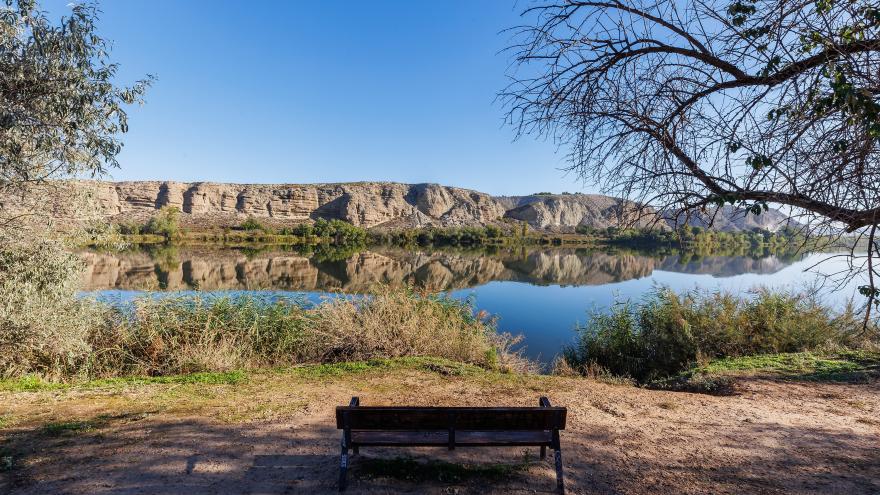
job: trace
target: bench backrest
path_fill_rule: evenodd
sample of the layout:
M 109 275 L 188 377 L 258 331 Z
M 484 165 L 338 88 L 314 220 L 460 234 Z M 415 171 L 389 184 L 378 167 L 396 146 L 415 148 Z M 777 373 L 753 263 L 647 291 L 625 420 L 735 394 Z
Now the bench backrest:
M 337 428 L 355 430 L 449 430 L 501 431 L 564 430 L 567 410 L 563 407 L 488 407 L 484 408 L 466 407 L 402 407 L 348 406 L 336 408 Z

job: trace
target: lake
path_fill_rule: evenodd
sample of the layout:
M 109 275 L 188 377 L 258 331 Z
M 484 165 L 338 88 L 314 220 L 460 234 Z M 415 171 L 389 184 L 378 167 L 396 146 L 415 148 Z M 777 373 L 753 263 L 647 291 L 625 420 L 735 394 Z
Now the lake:
M 745 293 L 756 287 L 799 288 L 820 284 L 824 277 L 807 269 L 833 255 L 822 253 L 791 256 L 702 256 L 675 254 L 649 254 L 623 250 L 603 251 L 567 248 L 523 248 L 490 250 L 378 248 L 352 253 L 182 247 L 155 248 L 114 253 L 90 251 L 81 253 L 86 265 L 84 276 L 85 294 L 119 305 L 147 292 L 175 293 L 198 290 L 203 292 L 229 294 L 255 293 L 270 296 L 300 297 L 312 301 L 336 294 L 362 294 L 376 284 L 411 285 L 432 292 L 447 292 L 458 298 L 472 298 L 476 307 L 497 316 L 499 330 L 524 335 L 525 355 L 542 362 L 549 363 L 574 336 L 574 325 L 585 322 L 590 311 L 606 308 L 616 300 L 641 298 L 656 285 L 666 285 L 680 292 L 697 288 Z M 827 283 L 820 293 L 829 304 L 841 306 L 855 294 L 856 281 L 852 281 L 839 290 L 832 290 Z M 839 257 L 823 263 L 822 271 L 829 274 L 845 267 L 845 261 Z

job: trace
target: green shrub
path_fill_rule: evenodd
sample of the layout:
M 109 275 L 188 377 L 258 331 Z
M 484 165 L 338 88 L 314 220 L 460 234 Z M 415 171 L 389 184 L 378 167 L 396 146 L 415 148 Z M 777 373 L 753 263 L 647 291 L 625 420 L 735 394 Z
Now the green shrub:
M 88 367 L 92 351 L 88 341 L 91 333 L 104 324 L 104 307 L 74 296 L 79 286 L 82 263 L 80 259 L 66 250 L 65 246 L 49 241 L 42 241 L 29 246 L 0 247 L 0 342 L 0 376 L 20 376 L 29 372 L 52 378 L 75 374 Z
M 609 312 L 595 312 L 587 325 L 577 328 L 578 339 L 576 344 L 565 349 L 563 355 L 568 367 L 585 372 L 591 367 L 603 368 L 614 374 L 628 377 L 643 382 L 677 374 L 701 360 L 759 354 L 797 352 L 821 349 L 826 347 L 856 345 L 861 326 L 850 309 L 838 315 L 806 294 L 759 290 L 750 297 L 741 297 L 727 293 L 692 292 L 680 295 L 667 288 L 657 288 L 640 304 L 625 302 L 614 305 Z
M 170 206 L 163 206 L 148 222 L 143 228 L 143 232 L 151 234 L 161 235 L 169 239 L 179 236 L 180 231 L 179 222 L 180 211 L 178 208 Z
M 486 236 L 489 238 L 499 238 L 503 236 L 503 232 L 501 228 L 495 225 L 489 225 L 485 227 Z
M 136 222 L 130 221 L 124 221 L 117 224 L 117 229 L 120 234 L 127 235 L 138 235 L 143 233 L 144 226 Z
M 312 225 L 307 223 L 303 223 L 295 226 L 292 230 L 292 234 L 302 237 L 309 237 L 314 235 L 314 230 Z
M 338 245 L 363 245 L 367 239 L 367 230 L 337 219 L 330 220 L 320 219 L 315 222 L 313 229 L 314 235 L 318 236 L 325 242 L 332 243 Z
M 269 232 L 269 229 L 263 224 L 253 217 L 249 215 L 246 220 L 240 224 L 238 228 L 241 230 L 250 231 L 258 231 Z
M 588 225 L 578 225 L 575 229 L 575 233 L 582 235 L 596 235 L 600 232 L 598 229 L 592 226 Z
M 282 235 L 293 236 L 299 237 L 304 239 L 310 237 L 314 234 L 312 224 L 298 224 L 292 227 L 283 227 L 277 230 L 277 233 Z

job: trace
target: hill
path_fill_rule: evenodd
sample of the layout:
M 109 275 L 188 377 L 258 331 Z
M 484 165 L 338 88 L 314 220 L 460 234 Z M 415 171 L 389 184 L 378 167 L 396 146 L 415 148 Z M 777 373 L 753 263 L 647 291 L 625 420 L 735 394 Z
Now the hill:
M 202 182 L 144 181 L 111 182 L 99 181 L 67 181 L 48 184 L 37 204 L 61 223 L 88 211 L 110 221 L 145 221 L 163 207 L 176 207 L 182 212 L 181 223 L 188 227 L 233 227 L 251 216 L 271 226 L 288 226 L 320 219 L 339 219 L 364 228 L 392 229 L 425 227 L 480 226 L 508 221 L 525 222 L 535 229 L 554 232 L 573 232 L 579 225 L 600 229 L 624 225 L 665 228 L 675 223 L 675 216 L 650 209 L 639 210 L 637 203 L 607 196 L 588 194 L 542 194 L 522 196 L 495 196 L 472 190 L 435 184 L 407 184 L 388 182 L 368 182 L 324 184 L 237 184 Z M 726 205 L 715 215 L 713 228 L 725 231 L 739 231 L 757 228 L 775 231 L 790 222 L 787 216 L 777 210 L 771 210 L 759 216 Z M 12 196 L 0 197 L 0 208 L 10 212 L 23 208 L 24 203 Z M 710 221 L 710 215 L 689 218 L 687 224 L 706 227 Z

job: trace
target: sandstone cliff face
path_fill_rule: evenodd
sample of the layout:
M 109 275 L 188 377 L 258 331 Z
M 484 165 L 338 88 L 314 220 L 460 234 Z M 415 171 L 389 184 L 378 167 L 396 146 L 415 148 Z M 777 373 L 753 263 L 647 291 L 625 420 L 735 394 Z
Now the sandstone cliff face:
M 39 202 L 62 226 L 68 219 L 101 217 L 115 222 L 130 221 L 144 222 L 163 206 L 174 206 L 182 212 L 181 222 L 188 227 L 232 227 L 250 215 L 271 226 L 287 226 L 322 219 L 340 219 L 365 228 L 392 229 L 437 226 L 476 226 L 492 224 L 507 219 L 526 222 L 534 229 L 559 232 L 573 232 L 580 224 L 598 229 L 631 224 L 663 228 L 675 221 L 667 215 L 661 217 L 649 208 L 639 212 L 634 202 L 600 195 L 573 194 L 494 197 L 481 192 L 433 184 L 408 184 L 380 182 L 299 185 L 195 183 L 163 181 L 104 182 L 100 181 L 69 181 L 53 183 L 43 189 Z M 747 230 L 758 227 L 774 230 L 785 224 L 786 216 L 774 209 L 757 216 L 726 206 L 716 217 L 713 228 L 721 230 Z M 22 203 L 11 197 L 0 197 L 0 210 L 23 209 Z M 692 218 L 690 224 L 705 226 L 707 219 Z
M 321 218 L 342 220 L 367 228 L 388 225 L 398 227 L 480 225 L 499 220 L 505 211 L 491 196 L 479 192 L 433 184 L 363 183 L 296 185 L 189 183 L 149 181 L 121 182 L 78 181 L 67 183 L 66 187 L 86 192 L 91 199 L 91 205 L 100 215 L 115 220 L 147 218 L 166 205 L 176 207 L 183 213 L 183 223 L 213 226 L 232 226 L 248 215 L 278 224 L 296 224 Z M 63 194 L 51 200 L 53 215 L 59 219 L 72 216 Z
M 623 225 L 652 226 L 666 229 L 666 223 L 660 219 L 652 209 L 639 210 L 636 204 L 629 201 L 602 195 L 572 194 L 550 195 L 497 198 L 501 203 L 508 207 L 505 217 L 528 222 L 532 227 L 545 230 L 568 232 L 574 231 L 576 227 L 582 225 L 600 229 Z
M 787 226 L 797 229 L 803 227 L 800 223 L 790 218 L 778 210 L 774 209 L 756 215 L 742 208 L 738 208 L 731 205 L 726 205 L 717 210 L 710 210 L 705 213 L 691 215 L 689 219 L 684 215 L 676 215 L 671 212 L 664 212 L 664 217 L 669 225 L 689 225 L 729 232 L 751 231 L 755 228 L 775 232 Z

